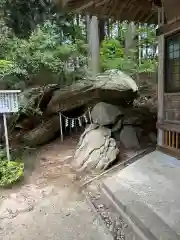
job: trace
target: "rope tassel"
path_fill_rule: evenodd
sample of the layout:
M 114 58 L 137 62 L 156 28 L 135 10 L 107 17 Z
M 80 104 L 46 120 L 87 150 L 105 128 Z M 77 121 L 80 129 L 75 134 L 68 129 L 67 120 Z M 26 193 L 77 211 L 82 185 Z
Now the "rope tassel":
M 85 122 L 88 123 L 88 120 L 86 115 L 85 113 L 84 118 Z
M 73 129 L 75 125 L 74 123 L 74 119 L 72 119 L 71 126 Z
M 67 128 L 69 126 L 69 122 L 67 117 L 65 120 L 65 127 Z
M 82 122 L 80 116 L 78 119 L 79 126 L 81 127 L 82 126 Z

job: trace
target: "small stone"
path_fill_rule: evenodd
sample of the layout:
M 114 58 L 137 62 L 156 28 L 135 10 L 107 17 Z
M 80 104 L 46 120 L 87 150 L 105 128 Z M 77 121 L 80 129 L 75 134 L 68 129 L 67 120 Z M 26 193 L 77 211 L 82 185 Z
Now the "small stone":
M 110 224 L 108 223 L 106 223 L 107 228 L 111 227 L 110 226 Z
M 127 228 L 128 226 L 128 224 L 124 224 L 124 226 L 122 227 Z
M 33 205 L 30 205 L 27 210 L 28 211 L 30 212 L 31 211 L 35 208 L 34 207 Z
M 105 219 L 107 217 L 107 213 L 105 212 L 101 212 L 101 214 Z
M 99 204 L 98 207 L 99 208 L 103 208 L 105 206 L 103 204 Z
M 112 232 L 113 232 L 114 226 L 112 223 L 109 228 L 109 231 Z

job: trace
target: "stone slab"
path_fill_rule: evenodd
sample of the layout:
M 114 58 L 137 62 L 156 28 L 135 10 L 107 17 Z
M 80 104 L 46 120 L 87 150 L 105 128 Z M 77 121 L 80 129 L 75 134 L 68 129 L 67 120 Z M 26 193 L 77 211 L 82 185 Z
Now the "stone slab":
M 130 220 L 143 234 L 147 239 L 154 240 L 158 239 L 167 240 L 173 240 L 180 239 L 180 193 L 179 189 L 180 183 L 180 163 L 178 160 L 159 151 L 154 151 L 137 161 L 107 180 L 103 184 L 103 190 L 115 205 L 120 212 L 125 214 Z

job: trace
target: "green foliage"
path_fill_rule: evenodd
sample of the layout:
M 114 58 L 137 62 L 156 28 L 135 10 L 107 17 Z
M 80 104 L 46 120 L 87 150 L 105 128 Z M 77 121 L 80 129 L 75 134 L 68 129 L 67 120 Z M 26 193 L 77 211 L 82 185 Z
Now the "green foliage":
M 0 6 L 4 22 L 0 23 L 2 26 L 0 33 L 0 79 L 5 79 L 10 87 L 20 86 L 15 83 L 24 83 L 27 87 L 33 78 L 41 71 L 46 70 L 57 76 L 53 83 L 70 84 L 78 79 L 83 77 L 85 72 L 83 67 L 87 65 L 87 46 L 86 42 L 87 32 L 85 17 L 78 14 L 65 14 L 57 11 L 54 1 L 40 0 L 36 1 L 32 0 L 27 1 L 23 0 L 2 0 Z M 100 52 L 101 65 L 102 71 L 113 69 L 119 69 L 131 75 L 140 72 L 153 72 L 157 66 L 157 39 L 155 35 L 155 25 L 146 26 L 146 24 L 138 25 L 136 29 L 135 38 L 136 43 L 132 50 L 125 48 L 125 43 L 128 38 L 126 34 L 129 26 L 127 22 L 116 22 L 109 20 L 107 23 L 107 39 L 102 42 Z M 106 35 L 106 27 L 104 27 L 104 35 Z M 17 78 L 9 78 L 13 76 Z
M 82 26 L 78 25 L 79 19 L 79 15 L 77 15 L 77 21 L 75 21 L 76 15 L 74 14 L 66 14 L 61 11 L 60 10 L 56 1 L 52 0 L 28 0 L 30 1 L 24 0 L 1 0 L 0 9 L 3 13 L 3 17 L 6 24 L 9 28 L 11 28 L 15 35 L 21 38 L 28 38 L 35 29 L 38 24 L 42 25 L 45 21 L 49 20 L 54 23 L 58 26 L 61 39 L 75 40 L 81 38 L 85 39 L 82 33 Z
M 140 37 L 138 41 L 138 46 L 142 48 L 144 48 L 144 51 L 145 49 L 147 54 L 148 52 L 148 57 L 152 59 L 154 59 L 156 57 L 157 51 L 157 44 L 156 27 L 154 25 L 150 25 L 144 24 L 145 25 L 140 25 L 138 29 L 137 28 L 137 33 Z
M 4 158 L 0 160 L 0 186 L 3 187 L 8 187 L 13 184 L 15 183 L 23 177 L 24 169 L 24 164 L 19 162 L 13 161 L 8 161 Z
M 145 59 L 144 61 L 140 63 L 137 67 L 138 72 L 142 73 L 143 72 L 150 72 L 148 73 L 153 72 L 155 72 L 158 66 L 156 59 Z
M 7 60 L 0 60 L 0 72 L 5 74 L 12 71 L 12 69 L 14 66 L 12 62 Z
M 61 42 L 61 37 L 57 25 L 50 21 L 46 21 L 43 25 L 38 25 L 36 29 L 33 31 L 28 39 L 21 39 L 15 36 L 11 37 L 7 35 L 0 44 L 1 59 L 0 62 L 0 77 L 2 78 L 5 76 L 15 76 L 19 77 L 19 79 L 24 81 L 28 84 L 29 80 L 43 69 L 49 70 L 50 72 L 54 73 L 58 76 L 62 76 L 66 79 L 73 76 L 69 74 L 68 63 L 71 62 L 76 66 L 77 60 L 79 65 L 77 65 L 75 70 L 79 73 L 81 72 L 79 68 L 85 65 L 86 60 L 85 56 L 87 53 L 87 48 L 83 40 L 76 39 L 75 43 L 67 43 Z M 59 77 L 59 81 L 61 78 Z
M 102 43 L 100 51 L 101 61 L 101 66 L 103 70 L 114 69 L 119 69 L 121 64 L 120 61 L 120 59 L 122 59 L 124 55 L 124 53 L 119 41 L 115 39 L 110 39 L 108 40 L 104 40 Z
M 25 69 L 21 69 L 18 65 L 15 64 L 17 63 L 7 60 L 3 60 L 5 59 L 1 60 L 0 58 L 0 75 L 2 78 L 7 75 L 26 75 L 27 73 Z
M 125 32 L 126 30 L 122 23 L 121 32 L 119 28 L 120 34 L 117 39 L 104 40 L 101 45 L 100 55 L 101 57 L 101 66 L 102 70 L 117 69 L 125 72 L 130 75 L 133 75 L 138 73 L 147 72 L 155 72 L 157 68 L 157 60 L 156 56 L 157 40 L 155 34 L 155 30 L 154 26 L 149 26 L 151 27 L 145 26 L 137 28 L 137 33 L 141 35 L 140 40 L 138 43 L 138 48 L 130 49 L 129 48 L 127 52 L 122 44 L 125 40 Z M 144 54 L 141 59 L 137 59 L 140 50 Z
M 119 41 L 114 39 L 109 39 L 111 40 L 106 40 L 102 42 L 102 44 L 100 53 L 101 59 L 101 67 L 103 70 L 116 69 L 123 71 L 131 75 L 132 73 L 133 75 L 136 70 L 137 66 L 136 67 L 136 62 L 130 57 L 126 56 L 124 48 L 121 46 Z

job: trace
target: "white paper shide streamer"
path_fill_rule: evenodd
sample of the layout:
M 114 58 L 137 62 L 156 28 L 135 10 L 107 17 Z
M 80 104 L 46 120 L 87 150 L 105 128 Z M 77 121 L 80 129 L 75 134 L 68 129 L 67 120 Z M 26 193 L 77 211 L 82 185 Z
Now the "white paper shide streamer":
M 88 120 L 86 114 L 84 114 L 84 117 L 85 123 L 88 123 Z
M 69 122 L 67 117 L 65 120 L 65 127 L 67 128 L 69 126 Z
M 81 117 L 78 118 L 79 127 L 83 126 L 82 125 Z
M 71 122 L 71 127 L 74 128 L 75 126 L 75 122 L 74 124 L 75 119 L 72 119 Z
M 70 127 L 70 129 L 72 129 L 76 127 L 81 127 L 83 126 L 83 122 L 87 123 L 92 121 L 91 120 L 90 109 L 88 109 L 84 114 L 78 117 L 72 118 L 68 117 L 64 115 L 60 112 L 59 114 L 60 120 L 61 139 L 63 142 L 63 132 L 62 128 L 63 130 L 62 122 L 64 122 L 65 129 L 66 128 Z M 64 120 L 64 121 L 62 120 L 63 118 Z

